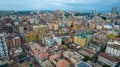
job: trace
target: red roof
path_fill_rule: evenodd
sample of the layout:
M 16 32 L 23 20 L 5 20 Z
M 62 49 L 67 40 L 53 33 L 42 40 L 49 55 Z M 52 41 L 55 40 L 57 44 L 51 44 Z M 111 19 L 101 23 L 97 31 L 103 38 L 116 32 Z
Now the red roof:
M 28 43 L 27 45 L 30 49 L 33 54 L 37 53 L 36 52 L 36 51 L 32 49 L 31 45 Z
M 55 58 L 61 57 L 57 54 L 53 55 L 48 58 L 51 60 L 57 59 Z
M 69 65 L 68 61 L 64 60 L 60 60 L 56 63 L 56 67 L 67 67 Z
M 47 49 L 45 47 L 41 47 L 36 49 L 37 50 L 42 51 Z
M 44 52 L 38 55 L 39 58 L 43 58 L 49 55 L 47 52 Z

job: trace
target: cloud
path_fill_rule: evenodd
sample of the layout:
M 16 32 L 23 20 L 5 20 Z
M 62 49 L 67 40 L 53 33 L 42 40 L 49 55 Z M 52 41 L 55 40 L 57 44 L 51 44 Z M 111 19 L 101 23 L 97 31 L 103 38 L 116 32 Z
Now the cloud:
M 120 9 L 120 5 L 119 7 L 120 1 L 118 0 L 103 0 L 105 1 L 101 0 L 0 0 L 0 10 L 46 10 L 44 9 L 49 10 L 53 10 L 57 9 L 66 10 L 91 10 L 95 9 L 100 10 L 109 10 L 113 7 L 118 7 L 119 11 Z

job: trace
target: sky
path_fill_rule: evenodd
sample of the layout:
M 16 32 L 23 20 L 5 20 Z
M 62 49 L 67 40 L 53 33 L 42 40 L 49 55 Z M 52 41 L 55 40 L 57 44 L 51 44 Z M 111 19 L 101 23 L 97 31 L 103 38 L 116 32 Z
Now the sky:
M 113 7 L 117 7 L 120 12 L 120 0 L 0 0 L 0 10 L 55 10 L 59 9 L 62 10 L 91 10 L 106 11 L 111 11 L 112 6 Z

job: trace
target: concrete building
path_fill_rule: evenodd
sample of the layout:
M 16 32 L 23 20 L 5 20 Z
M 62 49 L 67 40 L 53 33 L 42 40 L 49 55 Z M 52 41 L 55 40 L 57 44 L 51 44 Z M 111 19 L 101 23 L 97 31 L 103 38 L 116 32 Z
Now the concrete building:
M 84 57 L 78 53 L 77 52 L 65 51 L 63 54 L 63 56 L 69 60 L 74 64 L 79 63 L 77 62 L 82 61 L 80 60 L 85 58 Z
M 6 43 L 9 49 L 10 48 L 21 47 L 22 43 L 21 45 L 21 41 L 20 37 L 17 36 L 17 37 L 8 36 L 5 40 L 6 40 Z
M 69 67 L 69 65 L 68 61 L 64 60 L 58 60 L 60 61 L 56 62 L 56 67 Z
M 89 58 L 93 57 L 96 52 L 92 49 L 90 48 L 85 48 L 87 47 L 84 48 L 78 52 L 81 54 L 87 56 L 91 57 Z
M 53 40 L 56 41 L 59 46 L 62 45 L 62 38 L 61 37 L 57 37 L 53 36 Z
M 56 54 L 52 55 L 48 58 L 57 66 L 55 67 L 69 67 L 69 65 L 68 61 L 64 60 L 60 58 L 60 55 Z
M 87 39 L 85 35 L 81 33 L 82 34 L 76 34 L 74 37 L 74 43 L 83 47 L 84 46 L 87 44 Z
M 106 51 L 105 52 L 113 56 L 120 57 L 120 42 L 117 40 L 111 42 L 110 40 L 107 44 Z
M 113 7 L 111 12 L 112 14 L 116 14 L 117 12 L 117 7 Z
M 44 47 L 40 47 L 38 43 L 30 42 L 29 41 L 28 46 L 30 50 L 31 55 L 33 55 L 37 61 L 41 64 L 43 62 L 48 59 L 49 54 L 46 52 L 46 48 Z
M 43 67 L 55 67 L 53 63 L 49 60 L 44 61 L 41 65 Z
M 104 27 L 106 29 L 112 29 L 114 27 L 112 25 L 108 24 L 104 24 L 103 28 Z
M 7 45 L 5 39 L 5 34 L 4 33 L 0 33 L 0 65 L 6 64 L 8 61 L 8 57 L 9 59 L 8 54 L 8 50 Z
M 22 43 L 21 45 L 21 41 L 20 37 L 15 37 L 13 40 L 14 45 L 21 47 Z
M 43 42 L 46 42 L 44 44 L 49 47 L 51 47 L 54 43 L 55 41 L 51 38 L 46 38 L 48 37 L 44 38 Z
M 33 31 L 31 31 L 24 34 L 24 35 L 26 42 L 28 42 L 35 41 L 37 38 L 37 33 Z
M 98 56 L 98 60 L 101 64 L 106 64 L 112 67 L 113 66 L 118 62 L 117 59 L 114 58 L 114 57 L 107 55 L 109 54 L 104 53 L 100 53 L 99 58 Z M 101 62 L 102 62 L 103 63 L 101 63 Z

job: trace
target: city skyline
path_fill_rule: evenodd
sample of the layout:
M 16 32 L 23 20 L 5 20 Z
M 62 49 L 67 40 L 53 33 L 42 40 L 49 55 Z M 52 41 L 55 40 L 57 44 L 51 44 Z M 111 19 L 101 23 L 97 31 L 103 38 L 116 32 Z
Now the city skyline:
M 13 1 L 8 0 L 4 0 L 0 2 L 0 10 L 58 10 L 56 9 L 65 10 L 76 10 L 87 11 L 91 10 L 104 11 L 111 11 L 112 6 L 113 7 L 117 7 L 118 11 L 120 11 L 120 7 L 119 4 L 120 4 L 119 0 L 110 0 L 112 1 L 108 0 L 103 0 L 105 1 L 97 0 L 68 0 L 70 1 L 62 0 L 44 0 L 46 1 L 38 0 L 19 0 L 21 1 L 15 0 L 11 0 Z

